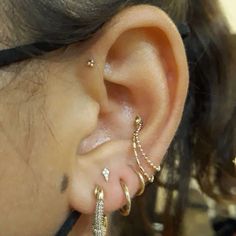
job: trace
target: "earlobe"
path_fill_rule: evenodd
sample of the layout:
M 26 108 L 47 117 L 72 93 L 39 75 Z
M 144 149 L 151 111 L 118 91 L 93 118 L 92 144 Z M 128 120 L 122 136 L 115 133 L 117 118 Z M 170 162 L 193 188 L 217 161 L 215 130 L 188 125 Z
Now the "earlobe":
M 84 83 L 87 94 L 93 98 L 99 105 L 100 111 L 97 117 L 97 125 L 93 132 L 82 140 L 77 160 L 72 169 L 72 182 L 70 192 L 70 201 L 72 207 L 83 213 L 92 213 L 95 205 L 94 197 L 92 193 L 96 184 L 104 189 L 106 211 L 114 211 L 121 207 L 125 202 L 124 194 L 120 185 L 120 180 L 125 182 L 132 197 L 143 187 L 143 181 L 134 169 L 138 170 L 146 180 L 151 182 L 154 171 L 159 170 L 159 166 L 177 129 L 182 116 L 188 85 L 188 74 L 187 63 L 183 44 L 180 36 L 176 28 L 168 16 L 162 11 L 156 7 L 141 5 L 125 9 L 114 18 L 95 36 L 97 40 L 91 40 L 92 43 L 88 50 L 94 54 L 93 61 L 91 69 L 96 76 L 96 81 L 93 85 Z M 134 137 L 135 144 L 132 144 L 132 135 L 135 131 L 134 123 L 136 115 L 140 115 L 143 120 L 143 126 L 138 137 Z M 105 181 L 102 172 L 104 168 L 110 169 L 109 182 Z M 138 163 L 134 149 L 134 145 L 141 156 Z M 86 68 L 83 73 L 90 73 Z M 93 90 L 86 89 L 86 87 L 93 87 Z M 142 15 L 142 18 L 137 18 L 137 15 Z

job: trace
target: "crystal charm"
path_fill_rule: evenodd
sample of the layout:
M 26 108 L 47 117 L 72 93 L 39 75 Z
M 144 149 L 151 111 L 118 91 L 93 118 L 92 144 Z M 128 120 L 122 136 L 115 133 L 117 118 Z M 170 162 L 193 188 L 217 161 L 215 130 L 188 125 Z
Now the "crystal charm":
M 106 181 L 107 183 L 109 179 L 109 177 L 110 171 L 106 168 L 104 168 L 102 172 L 103 175 Z

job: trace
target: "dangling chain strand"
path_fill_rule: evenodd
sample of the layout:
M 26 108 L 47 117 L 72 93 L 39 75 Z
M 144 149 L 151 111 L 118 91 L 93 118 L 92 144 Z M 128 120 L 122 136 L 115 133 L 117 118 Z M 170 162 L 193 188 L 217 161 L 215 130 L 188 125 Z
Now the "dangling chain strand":
M 135 129 L 133 133 L 132 144 L 133 142 L 133 149 L 135 157 L 137 163 L 139 168 L 144 176 L 148 179 L 148 181 L 152 183 L 154 180 L 154 175 L 150 176 L 147 173 L 141 164 L 140 161 L 137 150 L 138 149 L 148 165 L 156 171 L 160 171 L 161 170 L 160 166 L 156 166 L 145 153 L 141 145 L 139 137 L 139 134 L 142 128 L 143 124 L 143 122 L 140 116 L 137 116 L 135 119 Z
M 139 168 L 144 176 L 148 179 L 148 181 L 152 183 L 154 181 L 154 177 L 153 175 L 151 176 L 148 175 L 142 166 L 139 159 L 138 154 L 136 149 L 137 147 L 135 140 L 135 134 L 133 134 L 133 149 L 135 156 L 135 158 Z
M 137 127 L 136 132 L 134 134 L 135 140 L 140 151 L 142 155 L 149 165 L 150 166 L 155 170 L 158 172 L 161 170 L 160 166 L 156 166 L 150 159 L 146 154 L 144 151 L 142 147 L 138 136 L 141 129 L 142 129 L 143 123 L 140 117 L 138 117 L 140 116 L 136 117 L 136 122 L 135 122 Z

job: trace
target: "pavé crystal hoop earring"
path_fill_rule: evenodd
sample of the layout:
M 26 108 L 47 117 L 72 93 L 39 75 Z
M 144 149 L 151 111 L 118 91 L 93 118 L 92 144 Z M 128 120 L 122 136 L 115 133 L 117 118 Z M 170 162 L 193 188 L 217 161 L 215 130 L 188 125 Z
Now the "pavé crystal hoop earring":
M 100 186 L 96 186 L 94 193 L 97 201 L 96 202 L 96 208 L 94 216 L 93 227 L 93 236 L 104 236 L 106 235 L 107 227 L 107 218 L 104 213 L 104 193 L 101 187 Z
M 143 149 L 139 138 L 139 134 L 143 126 L 143 122 L 140 116 L 136 116 L 134 124 L 135 128 L 132 139 L 133 145 L 133 149 L 135 156 L 135 158 L 139 168 L 144 176 L 146 177 L 148 181 L 152 183 L 154 180 L 154 175 L 149 176 L 147 172 L 146 172 L 144 168 L 141 164 L 138 152 L 139 151 L 146 162 L 150 167 L 156 171 L 160 171 L 161 170 L 160 166 L 156 166 L 146 154 Z

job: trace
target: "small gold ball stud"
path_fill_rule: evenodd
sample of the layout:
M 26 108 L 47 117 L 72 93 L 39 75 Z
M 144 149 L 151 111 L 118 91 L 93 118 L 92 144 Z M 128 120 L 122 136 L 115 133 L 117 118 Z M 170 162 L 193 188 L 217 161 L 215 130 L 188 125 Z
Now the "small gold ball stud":
M 88 59 L 87 65 L 90 67 L 94 67 L 95 63 L 96 62 L 92 59 L 90 59 L 89 61 Z

